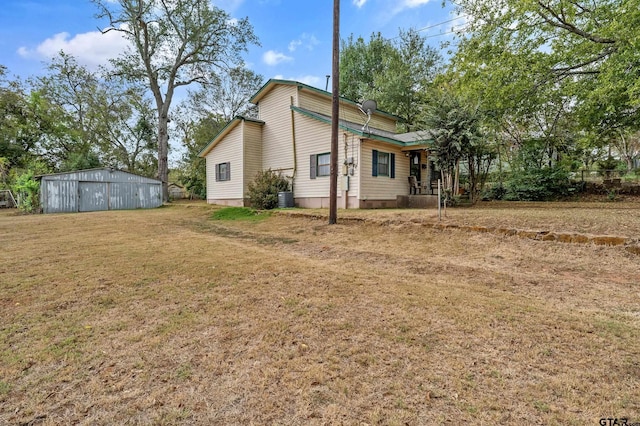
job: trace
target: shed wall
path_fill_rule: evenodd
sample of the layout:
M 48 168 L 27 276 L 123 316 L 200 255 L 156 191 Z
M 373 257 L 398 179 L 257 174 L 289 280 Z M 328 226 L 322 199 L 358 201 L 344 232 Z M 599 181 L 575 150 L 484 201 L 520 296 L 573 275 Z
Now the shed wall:
M 43 176 L 41 179 L 40 198 L 44 213 L 59 213 L 112 210 L 143 208 L 154 208 L 162 205 L 161 190 L 161 182 L 156 180 L 120 171 L 104 169 L 96 169 Z

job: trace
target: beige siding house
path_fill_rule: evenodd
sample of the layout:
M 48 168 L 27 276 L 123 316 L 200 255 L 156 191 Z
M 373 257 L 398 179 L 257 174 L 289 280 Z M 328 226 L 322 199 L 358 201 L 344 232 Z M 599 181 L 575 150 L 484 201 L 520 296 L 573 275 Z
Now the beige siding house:
M 249 100 L 258 106 L 259 118 L 253 119 L 239 116 L 233 119 L 199 154 L 206 159 L 207 189 L 207 202 L 216 204 L 240 206 L 250 205 L 248 186 L 258 171 L 269 169 L 279 172 L 291 180 L 295 206 L 312 208 L 329 206 L 331 132 L 331 116 L 332 98 L 331 93 L 294 81 L 270 80 Z M 410 193 L 409 176 L 414 176 L 427 189 L 429 180 L 436 179 L 427 154 L 431 141 L 418 133 L 395 134 L 398 117 L 379 111 L 367 116 L 355 102 L 341 98 L 340 106 L 338 163 L 339 167 L 338 190 L 338 208 L 368 208 L 397 207 L 401 199 Z

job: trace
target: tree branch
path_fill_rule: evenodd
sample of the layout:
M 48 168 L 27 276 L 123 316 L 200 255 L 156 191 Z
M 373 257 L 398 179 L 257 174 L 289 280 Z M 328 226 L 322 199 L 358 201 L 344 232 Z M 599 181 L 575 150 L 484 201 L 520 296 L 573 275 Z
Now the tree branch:
M 563 17 L 562 17 L 549 6 L 544 4 L 542 1 L 538 0 L 538 5 L 549 13 L 554 19 L 550 18 L 541 11 L 537 12 L 540 17 L 548 24 L 555 27 L 563 29 L 598 44 L 615 44 L 616 40 L 608 38 L 603 38 L 594 34 L 592 34 L 580 29 Z
M 572 75 L 584 75 L 597 74 L 601 71 L 595 70 L 579 70 L 584 67 L 595 63 L 609 56 L 617 51 L 617 47 L 613 46 L 604 50 L 598 55 L 587 60 L 581 63 L 565 67 L 557 68 L 553 68 L 551 71 L 561 76 Z

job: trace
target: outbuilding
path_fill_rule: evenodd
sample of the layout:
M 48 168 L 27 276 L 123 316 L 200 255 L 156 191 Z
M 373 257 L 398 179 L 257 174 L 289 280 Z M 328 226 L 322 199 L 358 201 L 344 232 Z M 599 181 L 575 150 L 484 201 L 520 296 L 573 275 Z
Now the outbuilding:
M 110 168 L 99 168 L 38 176 L 40 183 L 40 201 L 43 213 L 87 212 L 92 211 L 134 209 L 143 208 L 155 208 L 162 205 L 162 185 L 161 181 Z
M 169 183 L 168 187 L 169 197 L 171 200 L 175 200 L 188 198 L 187 192 L 185 188 L 182 186 L 176 183 Z

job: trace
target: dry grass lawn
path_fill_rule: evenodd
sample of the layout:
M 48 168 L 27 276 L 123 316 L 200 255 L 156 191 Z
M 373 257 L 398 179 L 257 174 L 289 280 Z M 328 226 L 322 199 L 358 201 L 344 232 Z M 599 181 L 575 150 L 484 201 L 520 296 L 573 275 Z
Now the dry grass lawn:
M 217 208 L 201 204 L 176 204 L 156 210 L 25 216 L 0 211 L 0 424 L 23 425 L 203 424 L 360 425 L 503 424 L 597 425 L 600 418 L 628 418 L 629 423 L 640 422 L 640 257 L 617 247 L 541 241 L 454 229 L 438 230 L 419 225 L 437 220 L 432 210 L 339 211 L 339 225 L 328 226 L 325 220 L 281 214 L 254 221 L 213 221 L 210 214 Z M 635 237 L 640 235 L 639 205 L 633 203 L 585 204 L 493 204 L 449 211 L 445 222 Z M 341 220 L 346 215 L 370 219 L 363 222 Z

